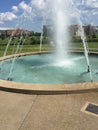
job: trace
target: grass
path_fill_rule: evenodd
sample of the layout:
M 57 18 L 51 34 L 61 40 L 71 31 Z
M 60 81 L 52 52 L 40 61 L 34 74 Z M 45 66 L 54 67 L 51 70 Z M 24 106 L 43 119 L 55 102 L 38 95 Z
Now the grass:
M 37 44 L 35 45 L 24 45 L 22 49 L 21 53 L 28 52 L 35 52 L 40 50 L 40 46 Z M 6 55 L 14 54 L 13 53 L 13 48 L 15 53 L 16 50 L 16 46 L 14 49 L 13 46 L 13 45 L 10 45 L 9 47 Z M 51 46 L 47 44 L 43 44 L 42 51 L 46 51 L 51 50 Z M 0 45 L 0 56 L 3 56 L 4 52 L 6 48 L 6 45 Z M 20 47 L 21 49 L 21 46 Z
M 83 48 L 83 43 L 70 43 L 69 47 L 70 45 L 70 47 L 79 48 Z M 98 43 L 96 42 L 89 42 L 88 44 L 88 48 L 98 48 Z
M 40 48 L 39 44 L 35 44 L 33 45 L 24 45 L 22 50 L 21 53 L 28 52 L 35 52 L 40 50 Z M 69 46 L 71 48 L 83 48 L 83 43 L 69 43 L 68 47 Z M 90 49 L 98 49 L 98 43 L 96 42 L 90 42 L 89 41 L 88 46 Z M 43 44 L 42 49 L 42 51 L 47 51 L 52 49 L 52 47 L 48 44 Z M 4 44 L 0 45 L 0 56 L 3 56 L 4 51 L 6 47 L 5 43 L 4 45 L 2 45 Z M 6 55 L 8 55 L 12 54 L 13 48 L 13 45 L 9 45 L 11 46 L 9 47 Z M 15 50 L 16 48 L 17 47 L 14 48 Z M 95 50 L 97 51 L 98 51 L 98 50 Z

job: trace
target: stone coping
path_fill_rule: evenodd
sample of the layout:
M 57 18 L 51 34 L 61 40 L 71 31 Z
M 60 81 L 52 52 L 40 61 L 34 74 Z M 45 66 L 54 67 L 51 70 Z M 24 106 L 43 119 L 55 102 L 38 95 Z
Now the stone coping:
M 13 55 L 9 55 L 4 57 L 0 57 L 0 61 L 3 60 L 9 59 L 15 57 L 19 57 L 23 56 L 30 55 L 43 54 L 52 53 L 52 51 L 44 51 L 42 52 L 30 52 L 17 54 Z M 77 53 L 83 53 L 85 51 L 81 50 L 68 50 L 68 52 Z M 98 52 L 96 52 L 90 51 L 89 54 L 98 54 Z
M 0 90 L 11 92 L 19 93 L 32 94 L 44 94 L 42 95 L 51 94 L 76 94 L 83 93 L 94 92 L 98 92 L 98 82 L 88 82 L 82 83 L 66 84 L 34 84 L 22 83 L 10 81 L 4 80 L 0 80 Z M 15 55 L 18 57 L 27 55 L 36 54 L 42 54 L 39 52 L 35 52 L 37 53 L 31 52 L 27 53 L 23 53 Z M 14 57 L 14 55 L 10 55 L 8 56 L 7 56 L 4 58 L 1 57 L 0 60 L 1 60 L 4 59 L 2 60 L 8 59 Z M 95 53 L 93 52 L 90 53 L 97 54 L 98 54 L 98 52 Z M 43 52 L 43 54 L 47 53 L 49 52 Z
M 98 82 L 88 82 L 84 83 L 72 84 L 32 84 L 22 83 L 10 81 L 2 80 L 0 80 L 0 90 L 12 92 L 18 93 L 33 94 L 44 94 L 42 95 L 51 94 L 76 94 L 83 93 L 94 92 L 98 92 Z
M 41 52 L 30 52 L 17 54 L 12 55 L 8 55 L 4 57 L 0 57 L 0 61 L 3 60 L 10 59 L 11 58 L 24 56 L 30 55 L 34 55 L 39 54 L 40 55 L 41 54 L 45 54 L 52 53 L 52 51 L 50 52 L 51 51 L 47 52 L 49 51 L 45 51 Z M 80 51 L 79 50 L 79 52 L 80 52 Z M 82 52 L 82 51 L 81 50 L 81 52 Z
M 0 57 L 0 62 L 2 60 L 11 59 L 9 58 L 19 57 L 23 56 L 30 55 L 43 54 L 51 53 L 52 52 L 43 51 L 43 53 L 39 52 L 30 52 L 17 54 L 13 55 L 9 55 L 4 57 Z

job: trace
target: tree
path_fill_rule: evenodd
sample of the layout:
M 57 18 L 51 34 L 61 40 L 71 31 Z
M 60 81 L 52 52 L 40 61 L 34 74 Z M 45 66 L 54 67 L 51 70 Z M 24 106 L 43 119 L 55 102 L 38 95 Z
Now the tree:
M 96 38 L 96 34 L 94 34 L 96 33 L 92 34 L 92 38 Z
M 5 36 L 2 32 L 1 37 L 1 39 L 4 40 L 5 38 Z

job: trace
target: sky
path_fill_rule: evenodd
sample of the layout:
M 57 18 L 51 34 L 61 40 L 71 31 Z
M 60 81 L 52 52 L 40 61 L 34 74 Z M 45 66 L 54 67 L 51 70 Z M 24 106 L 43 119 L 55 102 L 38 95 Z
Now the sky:
M 52 0 L 0 0 L 0 29 L 3 28 L 18 28 L 16 27 L 22 28 L 26 28 L 35 31 L 40 31 L 42 27 L 43 19 L 49 15 L 49 16 L 52 14 L 48 14 L 51 12 L 51 8 L 53 3 L 56 4 L 54 3 L 60 0 L 54 0 L 55 1 L 55 2 Z M 98 25 L 98 0 L 61 0 L 64 2 L 65 8 L 67 3 L 67 5 L 69 10 L 68 11 L 71 18 L 70 23 L 71 24 L 77 24 L 76 19 L 77 12 L 79 12 L 79 15 L 83 24 L 85 24 Z M 66 16 L 66 12 L 65 10 L 65 14 Z

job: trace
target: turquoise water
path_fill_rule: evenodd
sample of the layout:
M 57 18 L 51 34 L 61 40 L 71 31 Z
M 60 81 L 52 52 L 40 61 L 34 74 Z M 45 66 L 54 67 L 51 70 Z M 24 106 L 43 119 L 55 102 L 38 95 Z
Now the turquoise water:
M 90 80 L 90 76 L 88 72 L 87 74 L 87 66 L 85 58 L 83 54 L 75 54 L 73 53 L 68 56 L 65 55 L 65 59 L 63 61 L 59 61 L 51 54 L 33 55 L 26 56 L 20 57 L 16 59 L 14 67 L 10 79 L 11 77 L 13 81 L 18 82 L 30 83 L 39 84 L 63 84 L 68 83 L 68 84 L 72 83 L 89 82 Z M 89 57 L 91 65 L 93 78 L 94 81 L 98 81 L 98 74 L 96 74 L 98 71 L 98 56 L 96 55 L 90 55 Z M 2 68 L 0 72 L 0 79 L 8 80 L 8 77 L 11 65 L 11 60 L 6 60 L 4 63 Z

